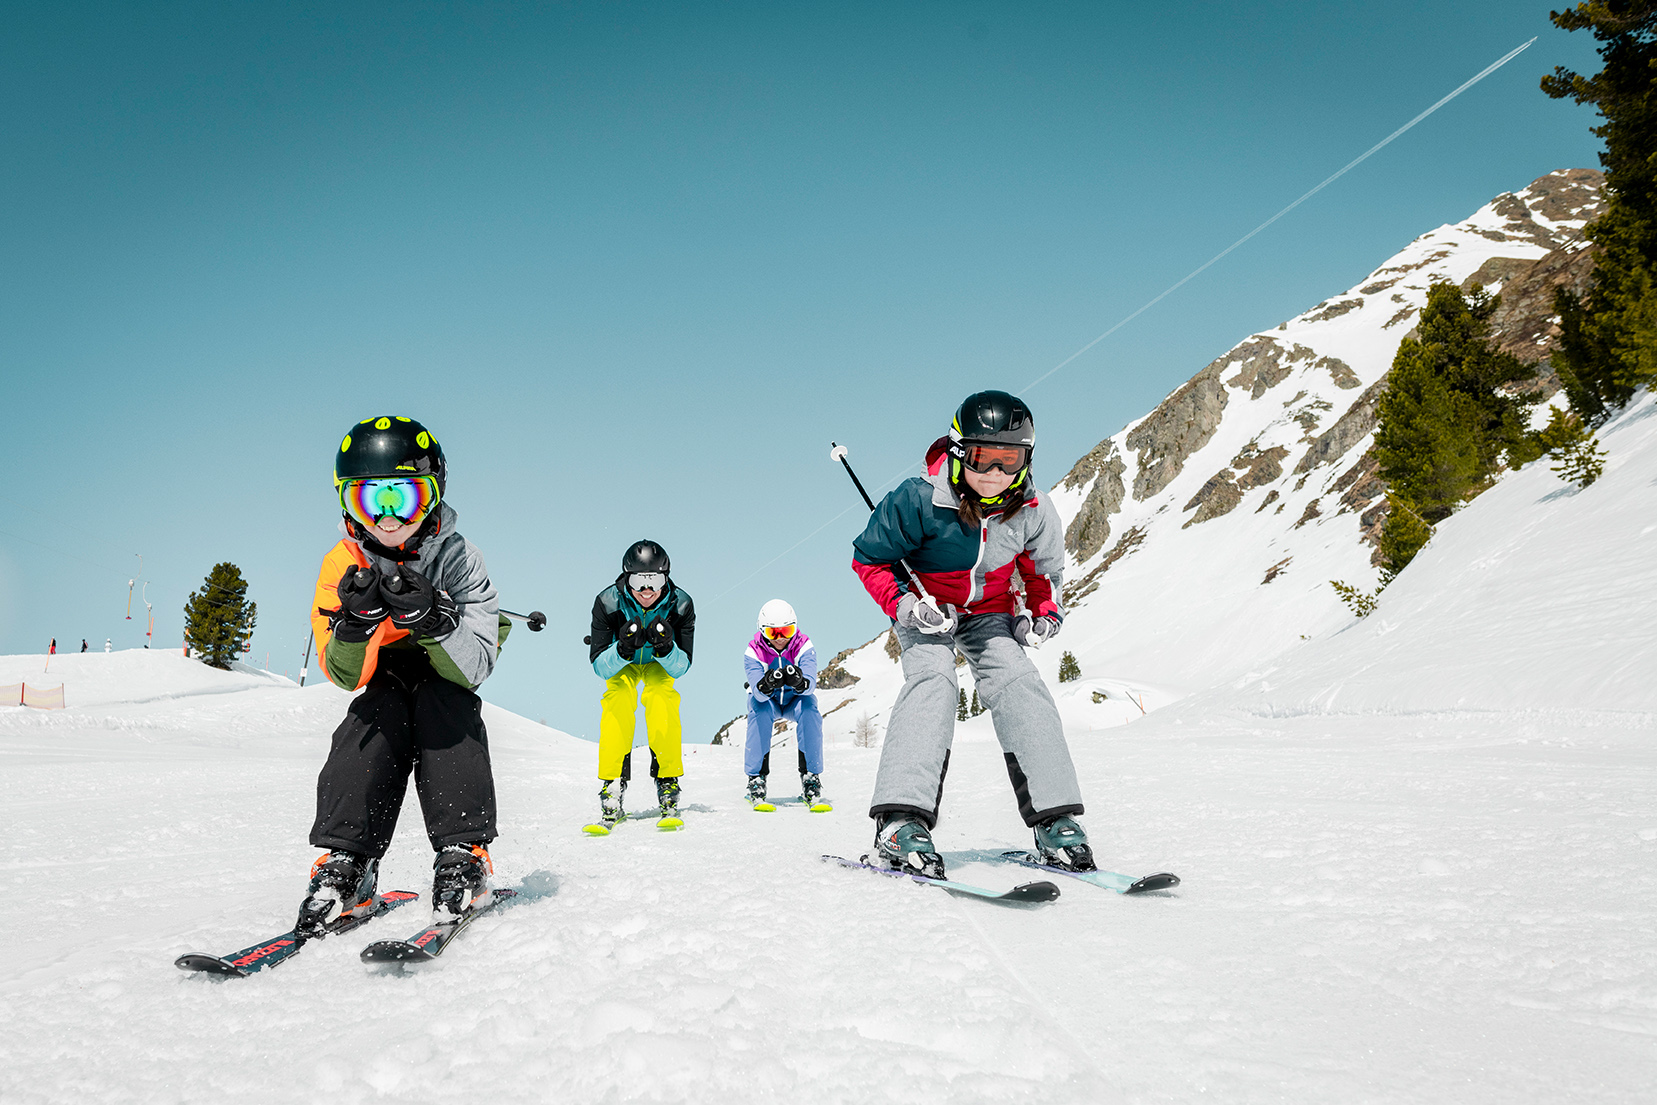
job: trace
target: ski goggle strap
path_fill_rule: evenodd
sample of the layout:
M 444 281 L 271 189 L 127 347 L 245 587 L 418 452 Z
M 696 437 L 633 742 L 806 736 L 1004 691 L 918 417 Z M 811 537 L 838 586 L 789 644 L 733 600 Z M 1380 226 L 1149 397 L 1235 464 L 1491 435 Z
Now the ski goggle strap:
M 797 626 L 792 624 L 780 626 L 769 626 L 763 627 L 762 631 L 766 638 L 771 641 L 788 640 L 794 636 Z
M 659 572 L 641 572 L 628 575 L 628 585 L 630 589 L 638 591 L 649 590 L 660 590 L 665 586 L 666 574 Z
M 341 507 L 350 517 L 370 528 L 389 514 L 405 524 L 419 524 L 436 506 L 441 498 L 435 476 L 409 477 L 364 478 L 343 480 L 339 486 Z
M 1029 451 L 1025 445 L 995 445 L 975 443 L 966 443 L 964 447 L 964 465 L 976 473 L 983 474 L 998 466 L 1006 474 L 1015 475 L 1028 463 Z

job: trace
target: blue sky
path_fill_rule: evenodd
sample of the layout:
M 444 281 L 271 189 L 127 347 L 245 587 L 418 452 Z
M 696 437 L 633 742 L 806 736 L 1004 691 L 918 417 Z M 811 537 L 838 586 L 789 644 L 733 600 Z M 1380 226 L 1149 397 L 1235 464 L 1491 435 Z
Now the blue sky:
M 0 490 L 0 653 L 143 642 L 141 617 L 124 621 L 128 586 L 142 556 L 161 647 L 179 647 L 185 594 L 221 559 L 241 565 L 261 609 L 252 660 L 297 674 L 317 564 L 337 535 L 330 462 L 345 428 L 370 414 L 405 413 L 427 422 L 450 455 L 449 497 L 512 609 L 544 609 L 548 631 L 515 634 L 484 697 L 572 732 L 596 737 L 599 690 L 581 642 L 592 599 L 636 538 L 660 540 L 699 607 L 697 662 L 682 684 L 687 739 L 701 740 L 742 709 L 740 652 L 763 600 L 787 597 L 825 655 L 869 639 L 886 624 L 848 568 L 861 507 L 768 564 L 857 500 L 827 448 L 840 440 L 871 486 L 908 471 L 969 391 L 1021 388 L 1511 48 L 1540 35 L 1533 48 L 1025 396 L 1037 416 L 1037 476 L 1044 485 L 1231 345 L 1346 288 L 1415 236 L 1556 168 L 1598 165 L 1589 111 L 1541 96 L 1536 81 L 1556 64 L 1596 69 L 1591 40 L 1552 29 L 1544 3 L 1134 5 L 1023 3 L 12 4 L 0 18 L 0 369 L 7 419 Z

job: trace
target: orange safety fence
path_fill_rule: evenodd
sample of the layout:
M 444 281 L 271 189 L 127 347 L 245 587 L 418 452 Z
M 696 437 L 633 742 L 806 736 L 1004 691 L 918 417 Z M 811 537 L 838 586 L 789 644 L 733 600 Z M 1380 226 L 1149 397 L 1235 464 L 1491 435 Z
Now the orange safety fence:
M 20 705 L 42 709 L 60 709 L 65 708 L 64 686 L 60 684 L 53 688 L 32 688 L 25 684 L 21 684 Z
M 0 706 L 22 705 L 22 699 L 23 685 L 21 684 L 0 685 Z

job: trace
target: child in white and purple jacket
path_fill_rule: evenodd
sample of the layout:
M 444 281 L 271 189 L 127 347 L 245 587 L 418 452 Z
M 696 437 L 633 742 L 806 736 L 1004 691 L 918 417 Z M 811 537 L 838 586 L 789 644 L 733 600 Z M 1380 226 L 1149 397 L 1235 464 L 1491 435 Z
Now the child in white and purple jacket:
M 747 796 L 751 805 L 760 810 L 775 809 L 766 799 L 770 747 L 775 724 L 779 720 L 795 721 L 798 732 L 799 767 L 804 803 L 813 810 L 829 808 L 821 800 L 822 744 L 822 716 L 815 697 L 817 662 L 814 646 L 806 635 L 798 631 L 795 612 L 785 600 L 774 599 L 766 603 L 759 614 L 758 631 L 745 650 L 745 668 L 749 695 L 745 763 L 748 780 Z

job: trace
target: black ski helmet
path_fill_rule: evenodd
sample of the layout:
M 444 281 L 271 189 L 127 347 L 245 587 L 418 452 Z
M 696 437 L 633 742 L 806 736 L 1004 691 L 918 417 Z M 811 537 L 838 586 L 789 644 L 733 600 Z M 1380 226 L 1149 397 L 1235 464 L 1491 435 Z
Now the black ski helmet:
M 622 559 L 622 570 L 624 574 L 651 572 L 671 573 L 670 559 L 664 548 L 656 542 L 649 540 L 641 540 L 629 547 Z
M 347 479 L 417 475 L 435 475 L 440 497 L 446 486 L 446 462 L 441 445 L 421 423 L 402 416 L 382 416 L 363 420 L 354 426 L 343 439 L 335 459 L 334 474 L 336 488 Z
M 974 443 L 1024 446 L 1027 450 L 1025 466 L 1015 475 L 1009 489 L 1021 487 L 1029 474 L 1035 438 L 1032 413 L 1022 400 L 1004 391 L 988 390 L 969 395 L 958 407 L 949 431 L 950 482 L 959 492 L 965 489 L 962 474 L 967 445 Z

